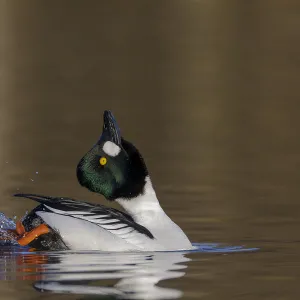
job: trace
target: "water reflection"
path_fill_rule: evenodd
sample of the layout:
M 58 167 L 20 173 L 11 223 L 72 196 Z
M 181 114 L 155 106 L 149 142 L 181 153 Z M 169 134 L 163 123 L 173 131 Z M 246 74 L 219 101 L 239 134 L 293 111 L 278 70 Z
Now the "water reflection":
M 28 248 L 17 245 L 15 240 L 9 236 L 9 232 L 17 226 L 13 220 L 0 213 L 0 280 L 31 280 L 35 289 L 42 292 L 46 291 L 56 293 L 66 293 L 104 297 L 108 296 L 117 299 L 172 299 L 181 298 L 182 290 L 156 286 L 160 281 L 183 277 L 187 267 L 185 263 L 192 260 L 185 256 L 194 252 L 209 253 L 222 253 L 251 252 L 258 249 L 239 246 L 227 246 L 213 243 L 209 244 L 199 243 L 193 243 L 193 250 L 180 252 L 115 252 L 85 251 L 35 252 Z
M 106 296 L 108 295 L 120 299 L 175 299 L 181 297 L 183 291 L 162 287 L 156 286 L 160 281 L 168 279 L 181 277 L 185 275 L 186 262 L 191 260 L 185 256 L 185 253 L 175 252 L 135 253 L 113 253 L 85 252 L 81 253 L 67 252 L 40 253 L 20 252 L 16 252 L 17 249 L 11 249 L 7 252 L 2 250 L 1 257 L 1 279 L 33 280 L 35 288 L 40 291 L 47 291 L 61 293 L 65 293 Z M 111 286 L 111 284 L 103 285 L 104 280 L 115 280 L 119 280 Z

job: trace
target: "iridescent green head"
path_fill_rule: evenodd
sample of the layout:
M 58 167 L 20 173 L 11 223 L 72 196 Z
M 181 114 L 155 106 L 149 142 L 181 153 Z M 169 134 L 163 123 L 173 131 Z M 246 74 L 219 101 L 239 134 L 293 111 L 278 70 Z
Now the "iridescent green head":
M 109 200 L 114 200 L 118 198 L 125 198 L 130 199 L 142 194 L 148 172 L 143 159 L 139 152 L 132 144 L 121 137 L 120 130 L 113 115 L 110 111 L 105 111 L 102 135 L 98 141 L 83 157 L 80 161 L 77 167 L 77 177 L 80 184 L 92 191 L 103 195 Z

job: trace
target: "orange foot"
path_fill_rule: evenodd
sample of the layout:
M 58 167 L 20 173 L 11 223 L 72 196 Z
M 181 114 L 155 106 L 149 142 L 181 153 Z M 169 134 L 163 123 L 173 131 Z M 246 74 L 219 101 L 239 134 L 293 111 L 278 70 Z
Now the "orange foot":
M 17 221 L 16 226 L 16 231 L 18 235 L 23 235 L 26 231 L 21 221 L 19 221 L 21 220 Z
M 49 228 L 44 224 L 42 224 L 35 228 L 29 232 L 25 232 L 25 229 L 23 225 L 21 223 L 22 227 L 19 225 L 20 232 L 22 231 L 23 233 L 22 237 L 21 237 L 17 240 L 19 244 L 19 245 L 24 246 L 28 245 L 30 243 L 35 239 L 41 235 L 45 234 L 50 232 Z M 17 226 L 17 231 L 19 234 L 18 228 L 18 221 Z M 24 229 L 24 233 L 22 230 Z

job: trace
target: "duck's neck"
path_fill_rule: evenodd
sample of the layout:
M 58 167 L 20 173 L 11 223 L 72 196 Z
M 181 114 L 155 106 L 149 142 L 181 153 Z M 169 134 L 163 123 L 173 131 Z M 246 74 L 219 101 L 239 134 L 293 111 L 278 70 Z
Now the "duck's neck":
M 134 217 L 150 211 L 154 211 L 158 212 L 163 211 L 156 196 L 156 194 L 154 190 L 150 179 L 148 175 L 145 181 L 146 181 L 143 192 L 142 194 L 134 198 L 128 199 L 120 198 L 115 200 L 124 208 L 124 209 L 127 213 Z

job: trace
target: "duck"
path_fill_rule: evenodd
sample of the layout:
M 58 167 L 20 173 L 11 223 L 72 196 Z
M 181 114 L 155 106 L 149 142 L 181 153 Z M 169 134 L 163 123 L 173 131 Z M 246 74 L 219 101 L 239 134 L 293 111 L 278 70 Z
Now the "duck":
M 113 252 L 114 251 L 177 251 L 192 249 L 192 244 L 184 232 L 165 212 L 160 204 L 150 178 L 144 159 L 136 147 L 130 142 L 124 139 L 121 134 L 120 129 L 111 111 L 105 110 L 103 116 L 103 127 L 101 136 L 93 146 L 80 160 L 76 168 L 77 179 L 80 185 L 92 192 L 105 197 L 108 201 L 118 203 L 124 211 L 99 204 L 95 204 L 66 197 L 57 197 L 34 194 L 18 193 L 13 196 L 30 199 L 39 203 L 36 207 L 16 223 L 16 229 L 17 241 L 20 246 L 28 246 L 36 250 L 96 250 Z

